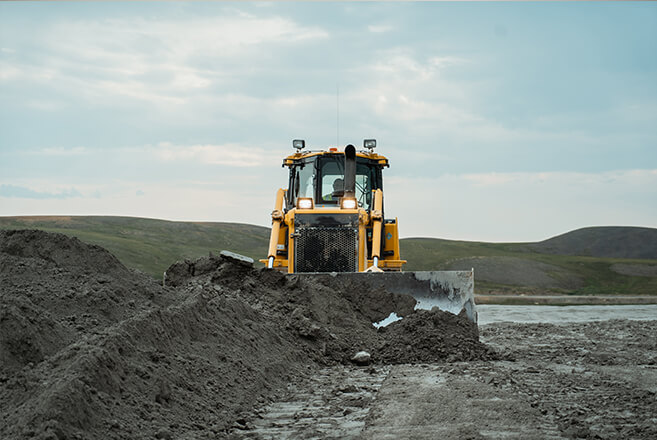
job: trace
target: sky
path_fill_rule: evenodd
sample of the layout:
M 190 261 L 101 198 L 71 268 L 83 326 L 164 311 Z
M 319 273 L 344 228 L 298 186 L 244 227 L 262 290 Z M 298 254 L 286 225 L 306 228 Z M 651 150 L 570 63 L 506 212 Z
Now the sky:
M 161 2 L 0 2 L 0 215 L 119 215 L 190 221 L 238 222 L 269 226 L 277 189 L 288 184 L 282 159 L 293 152 L 292 139 L 304 139 L 311 150 L 362 143 L 363 139 L 377 138 L 377 152 L 389 158 L 391 167 L 384 171 L 385 215 L 399 218 L 400 237 L 429 237 L 496 242 L 538 241 L 582 227 L 612 225 L 657 227 L 657 2 Z

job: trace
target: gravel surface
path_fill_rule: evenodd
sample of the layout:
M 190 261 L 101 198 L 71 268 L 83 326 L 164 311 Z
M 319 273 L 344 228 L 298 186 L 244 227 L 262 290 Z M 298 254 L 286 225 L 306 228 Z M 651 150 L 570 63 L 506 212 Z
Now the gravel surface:
M 493 324 L 481 327 L 481 339 L 499 351 L 504 360 L 418 363 L 387 366 L 385 370 L 362 368 L 347 372 L 332 368 L 293 383 L 279 401 L 258 410 L 243 429 L 233 431 L 232 438 L 265 439 L 514 439 L 657 439 L 657 343 L 654 336 L 657 331 L 657 321 L 614 321 L 562 324 Z M 340 386 L 346 384 L 347 391 L 340 392 Z

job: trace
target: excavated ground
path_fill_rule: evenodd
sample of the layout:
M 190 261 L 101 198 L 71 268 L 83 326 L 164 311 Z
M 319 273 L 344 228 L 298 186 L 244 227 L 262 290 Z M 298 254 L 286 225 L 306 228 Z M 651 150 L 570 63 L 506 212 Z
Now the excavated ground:
M 273 438 L 657 438 L 657 366 L 656 322 L 619 321 L 561 326 L 533 325 L 496 325 L 483 327 L 481 343 L 478 329 L 465 318 L 437 311 L 412 312 L 413 300 L 352 282 L 287 276 L 216 256 L 173 264 L 167 272 L 167 286 L 127 268 L 105 250 L 62 235 L 28 230 L 0 232 L 0 438 L 76 439 Z M 400 309 L 409 312 L 404 319 L 377 331 L 371 324 Z M 355 366 L 350 358 L 363 349 L 372 355 L 371 365 Z
M 273 271 L 257 270 L 240 262 L 214 256 L 175 264 L 167 271 L 167 286 L 126 268 L 106 250 L 59 234 L 27 230 L 0 232 L 0 438 L 147 438 L 214 437 L 228 434 L 251 409 L 269 401 L 293 379 L 307 376 L 321 366 L 349 364 L 354 353 L 366 349 L 374 362 L 400 363 L 420 359 L 426 361 L 492 359 L 496 354 L 478 341 L 477 328 L 464 318 L 437 311 L 418 313 L 379 332 L 370 324 L 386 317 L 397 307 L 412 309 L 412 299 L 354 284 L 332 283 L 330 277 L 320 282 L 302 277 L 290 278 Z M 464 342 L 456 348 L 445 332 Z

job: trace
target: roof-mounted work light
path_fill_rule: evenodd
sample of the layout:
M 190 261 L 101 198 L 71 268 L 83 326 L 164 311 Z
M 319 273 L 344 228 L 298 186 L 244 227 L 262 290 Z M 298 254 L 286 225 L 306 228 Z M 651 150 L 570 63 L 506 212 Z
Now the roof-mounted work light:
M 305 149 L 305 140 L 295 139 L 297 140 L 293 140 L 293 147 L 300 151 L 304 149 Z
M 374 139 L 365 139 L 364 142 L 364 148 L 366 148 L 370 150 L 371 152 L 375 147 L 376 149 L 376 140 Z

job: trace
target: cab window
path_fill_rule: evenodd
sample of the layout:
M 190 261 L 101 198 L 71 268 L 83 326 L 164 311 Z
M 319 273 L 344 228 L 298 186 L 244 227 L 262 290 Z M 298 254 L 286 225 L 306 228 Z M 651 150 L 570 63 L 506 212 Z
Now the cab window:
M 339 198 L 343 196 L 344 192 L 344 162 L 339 160 L 337 157 L 327 157 L 322 158 L 320 170 L 321 182 L 320 195 L 321 199 L 320 204 L 337 204 Z
M 355 191 L 358 205 L 369 211 L 370 207 L 372 196 L 372 178 L 374 169 L 364 164 L 357 164 L 357 170 L 355 182 Z
M 333 205 L 337 204 L 339 200 L 344 194 L 344 160 L 343 156 L 327 156 L 320 159 L 319 169 L 320 175 L 320 189 L 317 204 Z M 355 193 L 359 206 L 369 210 L 371 204 L 373 184 L 375 180 L 375 168 L 365 163 L 357 163 L 356 168 L 355 189 Z
M 313 196 L 314 165 L 311 163 L 298 168 L 297 175 L 297 191 L 296 198 L 301 197 L 307 198 Z
M 310 198 L 314 198 L 315 159 L 314 157 L 309 160 L 307 159 L 302 163 L 300 163 L 290 168 L 289 190 L 286 196 L 288 209 L 292 208 L 296 205 L 298 197 Z

